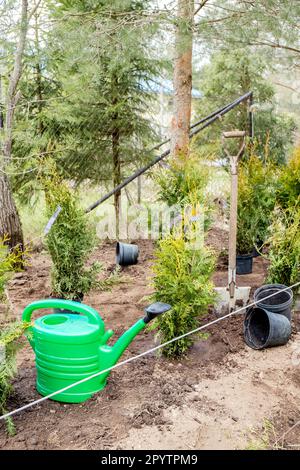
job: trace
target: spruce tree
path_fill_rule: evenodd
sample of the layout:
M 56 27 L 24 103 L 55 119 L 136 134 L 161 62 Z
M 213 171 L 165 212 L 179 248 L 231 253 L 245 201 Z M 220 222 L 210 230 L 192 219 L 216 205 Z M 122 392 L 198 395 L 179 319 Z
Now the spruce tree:
M 160 62 L 151 55 L 151 39 L 153 31 L 143 13 L 151 2 L 134 0 L 94 1 L 79 0 L 74 3 L 64 0 L 59 2 L 60 8 L 54 12 L 56 18 L 68 17 L 68 23 L 62 22 L 52 33 L 52 61 L 56 76 L 60 83 L 63 100 L 49 106 L 47 115 L 58 122 L 58 131 L 57 138 L 58 142 L 67 148 L 60 158 L 59 162 L 66 175 L 78 182 L 88 180 L 94 183 L 112 180 L 114 186 L 118 185 L 130 166 L 140 166 L 145 156 L 145 149 L 154 138 L 154 129 L 150 121 L 149 106 L 152 99 L 146 84 L 156 79 L 159 72 Z M 115 198 L 116 217 L 118 222 L 120 193 L 116 193 Z

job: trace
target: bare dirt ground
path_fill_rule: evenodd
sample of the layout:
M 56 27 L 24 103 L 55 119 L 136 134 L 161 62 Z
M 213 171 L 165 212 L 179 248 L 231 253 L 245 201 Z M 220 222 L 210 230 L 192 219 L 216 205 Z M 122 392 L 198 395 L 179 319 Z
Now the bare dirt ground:
M 243 315 L 236 315 L 208 328 L 209 339 L 197 341 L 187 356 L 179 361 L 170 361 L 152 354 L 113 371 L 104 390 L 83 404 L 79 405 L 47 401 L 14 417 L 17 434 L 13 437 L 7 437 L 4 424 L 0 424 L 0 449 L 193 449 L 300 448 L 300 428 L 296 424 L 300 418 L 299 390 L 300 384 L 300 338 L 297 319 L 295 315 L 292 338 L 286 346 L 256 352 L 244 344 L 242 331 Z M 127 281 L 116 285 L 111 292 L 93 292 L 84 300 L 99 311 L 108 328 L 114 328 L 116 338 L 142 315 L 142 310 L 148 303 L 146 296 L 151 294 L 151 267 L 153 251 L 152 241 L 138 241 L 140 249 L 139 264 L 122 269 Z M 46 254 L 42 252 L 35 254 L 26 272 L 16 275 L 9 288 L 10 299 L 17 316 L 21 315 L 23 309 L 30 301 L 49 296 L 50 290 L 49 272 L 50 262 Z M 19 354 L 19 371 L 14 383 L 14 391 L 7 405 L 11 410 L 40 397 L 35 389 L 35 375 L 34 354 L 28 344 Z M 255 258 L 252 275 L 238 277 L 239 285 L 250 285 L 255 288 L 263 283 L 268 263 L 262 258 Z M 129 357 L 148 349 L 155 344 L 154 332 L 143 331 L 133 342 L 122 357 Z M 113 269 L 115 262 L 115 245 L 106 243 L 97 252 L 95 256 L 104 263 L 107 273 Z M 227 234 L 219 229 L 211 232 L 209 239 L 219 252 L 226 243 Z M 215 285 L 225 285 L 227 277 L 226 265 L 221 257 L 215 277 Z M 217 317 L 211 312 L 202 320 L 203 324 Z

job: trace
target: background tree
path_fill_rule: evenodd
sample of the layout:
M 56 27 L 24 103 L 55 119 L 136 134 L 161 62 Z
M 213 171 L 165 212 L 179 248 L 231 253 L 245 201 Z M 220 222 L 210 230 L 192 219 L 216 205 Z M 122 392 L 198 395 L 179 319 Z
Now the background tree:
M 261 156 L 265 156 L 265 149 L 267 144 L 270 158 L 282 164 L 293 140 L 293 132 L 295 128 L 295 123 L 291 117 L 277 111 L 275 91 L 266 76 L 267 68 L 264 57 L 260 53 L 254 54 L 247 48 L 231 50 L 224 50 L 213 55 L 210 64 L 206 66 L 200 71 L 199 86 L 204 95 L 199 106 L 199 111 L 204 108 L 208 113 L 230 102 L 249 91 L 253 91 L 255 103 L 254 108 L 255 134 L 257 145 L 256 150 Z M 208 143 L 215 142 L 219 145 L 222 130 L 231 130 L 235 128 L 248 131 L 248 103 L 244 102 L 233 112 L 228 114 L 218 123 L 208 129 L 205 135 Z
M 23 247 L 23 234 L 19 214 L 13 196 L 10 182 L 7 171 L 10 164 L 12 156 L 13 134 L 16 107 L 19 101 L 21 94 L 19 87 L 20 80 L 22 76 L 24 65 L 24 56 L 29 25 L 31 19 L 41 4 L 41 0 L 38 0 L 30 10 L 28 0 L 22 0 L 20 7 L 20 17 L 15 47 L 14 48 L 12 64 L 12 70 L 7 72 L 8 77 L 5 98 L 5 115 L 3 132 L 1 138 L 0 173 L 0 237 L 8 236 L 8 245 L 12 248 L 18 245 Z M 6 64 L 9 68 L 9 59 Z
M 28 0 L 22 0 L 21 7 L 21 12 L 18 36 L 17 44 L 14 56 L 13 70 L 9 75 L 8 84 L 5 99 L 5 115 L 1 149 L 0 166 L 0 237 L 8 236 L 8 244 L 12 247 L 18 245 L 23 246 L 23 236 L 21 224 L 19 216 L 12 193 L 9 179 L 7 173 L 7 169 L 11 159 L 11 152 L 13 135 L 12 134 L 15 108 L 20 97 L 18 90 L 18 85 L 21 77 L 23 66 L 23 58 L 25 47 L 29 21 L 28 12 Z
M 66 148 L 59 158 L 59 163 L 66 175 L 79 183 L 85 180 L 95 183 L 113 181 L 114 186 L 118 185 L 129 167 L 133 165 L 140 166 L 145 156 L 144 150 L 154 139 L 155 134 L 149 111 L 151 96 L 148 90 L 148 83 L 158 78 L 160 62 L 151 55 L 151 37 L 154 29 L 149 27 L 143 13 L 148 7 L 150 2 L 131 0 L 109 2 L 105 0 L 101 2 L 81 1 L 73 2 L 61 1 L 59 10 L 54 13 L 56 17 L 71 15 L 68 26 L 64 23 L 53 31 L 50 36 L 53 46 L 51 50 L 51 59 L 56 76 L 60 83 L 62 100 L 58 103 L 49 104 L 48 117 L 56 121 L 58 130 L 56 138 L 59 144 Z M 114 202 L 118 229 L 120 193 L 116 193 Z
M 175 158 L 188 156 L 189 148 L 189 135 L 191 115 L 192 70 L 193 29 L 194 13 L 194 0 L 178 0 L 177 7 L 177 14 L 175 34 L 175 51 L 173 79 L 174 92 L 173 107 L 173 115 L 171 123 L 170 141 L 171 149 L 171 153 Z

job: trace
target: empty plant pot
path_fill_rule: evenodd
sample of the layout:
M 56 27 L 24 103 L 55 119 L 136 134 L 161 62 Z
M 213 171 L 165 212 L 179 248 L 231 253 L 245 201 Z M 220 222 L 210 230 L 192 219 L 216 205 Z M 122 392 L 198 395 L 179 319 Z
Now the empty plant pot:
M 287 317 L 266 310 L 259 307 L 251 307 L 248 311 L 245 317 L 244 324 L 244 336 L 246 344 L 253 349 L 261 349 L 269 347 L 283 345 L 287 343 L 291 334 L 291 324 Z
M 54 314 L 69 314 L 71 313 L 76 314 L 78 313 L 71 310 L 67 309 L 54 308 L 53 311 Z M 83 299 L 83 293 L 81 296 L 75 299 L 72 300 L 79 303 L 82 303 Z M 64 299 L 59 299 L 62 300 Z
M 254 294 L 254 301 L 256 302 L 257 306 L 272 312 L 286 316 L 291 321 L 293 298 L 293 293 L 291 289 L 286 289 L 288 290 L 282 292 L 283 289 L 287 288 L 287 286 L 280 284 L 268 284 L 270 285 L 265 285 L 256 290 Z M 265 300 L 262 300 L 266 297 L 272 294 L 275 294 L 277 291 L 277 294 L 270 298 Z
M 237 255 L 236 260 L 236 273 L 239 275 L 247 274 L 252 273 L 253 259 L 253 255 L 251 254 L 248 254 L 244 255 Z
M 116 250 L 116 263 L 120 265 L 121 266 L 126 266 L 136 264 L 138 260 L 139 250 L 137 245 L 118 242 L 117 241 Z

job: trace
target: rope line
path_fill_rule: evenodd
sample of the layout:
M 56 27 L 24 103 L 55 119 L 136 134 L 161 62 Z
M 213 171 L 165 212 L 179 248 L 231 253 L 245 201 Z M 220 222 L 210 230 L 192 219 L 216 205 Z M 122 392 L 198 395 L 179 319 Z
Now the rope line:
M 77 385 L 79 385 L 110 371 L 133 361 L 146 355 L 161 349 L 167 345 L 172 343 L 178 340 L 193 334 L 221 321 L 248 308 L 256 305 L 256 302 L 253 302 L 248 305 L 242 307 L 219 318 L 188 332 L 159 345 L 152 348 L 137 355 L 120 362 L 110 367 L 78 381 L 52 393 L 5 414 L 0 416 L 0 420 L 4 420 L 33 406 L 43 402 L 51 398 L 72 388 Z M 300 285 L 300 281 L 290 286 L 285 288 L 280 291 L 281 292 L 294 288 Z M 259 302 L 266 300 L 278 294 L 278 292 L 275 292 L 259 300 Z

